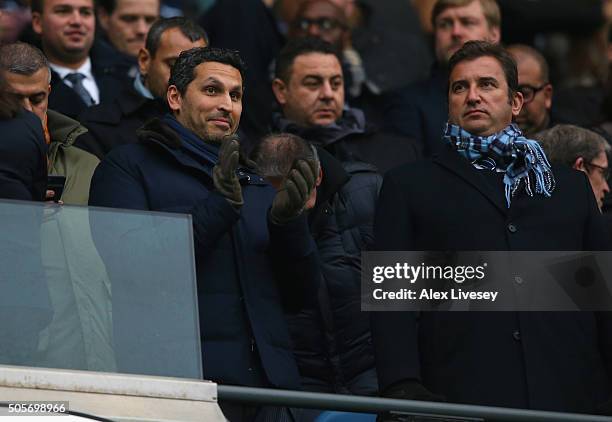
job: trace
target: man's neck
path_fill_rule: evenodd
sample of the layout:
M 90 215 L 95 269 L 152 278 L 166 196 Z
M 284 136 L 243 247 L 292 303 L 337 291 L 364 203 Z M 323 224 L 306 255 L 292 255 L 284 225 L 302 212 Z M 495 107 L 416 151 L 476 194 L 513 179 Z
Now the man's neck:
M 47 50 L 45 53 L 50 63 L 58 66 L 67 68 L 75 70 L 79 69 L 88 59 L 88 55 L 81 57 L 60 57 Z

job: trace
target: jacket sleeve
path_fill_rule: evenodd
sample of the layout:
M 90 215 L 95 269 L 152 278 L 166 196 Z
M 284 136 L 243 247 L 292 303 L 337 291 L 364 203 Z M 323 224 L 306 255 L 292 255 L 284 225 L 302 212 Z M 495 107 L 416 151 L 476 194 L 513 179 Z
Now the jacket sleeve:
M 151 210 L 144 183 L 140 178 L 137 170 L 132 168 L 131 164 L 119 154 L 110 154 L 97 168 L 92 179 L 90 194 L 89 205 L 138 210 Z M 163 211 L 173 211 L 191 214 L 193 219 L 194 240 L 198 250 L 198 254 L 208 254 L 215 246 L 220 237 L 228 231 L 238 221 L 240 214 L 219 193 L 212 192 L 206 198 L 200 201 L 190 208 L 183 208 L 172 210 L 167 209 Z
M 420 371 L 418 341 L 418 323 L 417 312 L 371 312 L 371 325 L 380 391 L 383 391 L 393 384 L 403 380 L 420 378 Z M 414 249 L 411 243 L 412 233 L 409 206 L 404 190 L 394 176 L 394 171 L 385 176 L 379 199 L 374 226 L 375 250 L 380 251 L 408 251 Z
M 298 312 L 310 298 L 315 298 L 321 277 L 320 262 L 315 244 L 308 227 L 306 217 L 304 213 L 298 217 L 282 225 L 273 224 L 268 213 L 268 225 L 270 238 L 269 251 L 270 259 L 285 309 L 290 312 Z
M 95 206 L 139 210 L 149 210 L 150 208 L 143 183 L 137 176 L 137 172 L 131 169 L 128 161 L 124 160 L 120 154 L 110 155 L 99 164 L 92 177 L 89 195 L 89 206 Z
M 210 253 L 220 238 L 229 231 L 234 224 L 239 220 L 240 214 L 222 195 L 216 192 L 212 192 L 205 200 L 201 201 L 192 208 L 190 212 L 193 218 L 194 240 L 198 248 L 198 254 L 202 254 L 206 255 Z

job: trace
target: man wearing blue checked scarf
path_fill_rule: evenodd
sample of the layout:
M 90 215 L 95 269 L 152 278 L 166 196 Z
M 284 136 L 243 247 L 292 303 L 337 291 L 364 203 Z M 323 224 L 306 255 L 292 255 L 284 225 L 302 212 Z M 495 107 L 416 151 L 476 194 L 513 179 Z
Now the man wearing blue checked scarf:
M 448 122 L 440 132 L 446 146 L 428 160 L 402 166 L 386 174 L 380 196 L 375 223 L 375 249 L 383 251 L 499 251 L 604 250 L 608 248 L 605 229 L 587 177 L 565 168 L 552 168 L 543 151 L 535 141 L 527 139 L 512 121 L 520 112 L 522 104 L 515 61 L 502 47 L 475 40 L 467 43 L 451 57 L 448 91 Z M 378 312 L 371 315 L 380 391 L 387 397 L 568 412 L 612 414 L 612 318 L 609 314 L 586 312 L 421 312 Z

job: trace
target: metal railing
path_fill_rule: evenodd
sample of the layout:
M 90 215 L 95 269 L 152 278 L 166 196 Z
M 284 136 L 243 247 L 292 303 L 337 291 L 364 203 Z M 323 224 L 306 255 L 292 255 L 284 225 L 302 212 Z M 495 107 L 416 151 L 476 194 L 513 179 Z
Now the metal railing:
M 433 402 L 391 399 L 372 397 L 348 395 L 305 392 L 301 391 L 283 390 L 218 385 L 218 397 L 219 401 L 237 402 L 250 404 L 304 408 L 367 413 L 399 412 L 416 416 L 453 419 L 462 418 L 475 421 L 515 422 L 612 422 L 612 417 L 519 409 Z

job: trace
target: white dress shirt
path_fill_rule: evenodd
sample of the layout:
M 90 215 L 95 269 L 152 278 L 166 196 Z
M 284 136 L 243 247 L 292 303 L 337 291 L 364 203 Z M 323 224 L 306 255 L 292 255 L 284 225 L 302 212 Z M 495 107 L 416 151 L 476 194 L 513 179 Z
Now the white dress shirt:
M 64 83 L 72 88 L 72 84 L 67 80 L 63 78 L 71 73 L 80 73 L 84 75 L 83 84 L 84 87 L 88 92 L 96 105 L 100 102 L 100 92 L 92 73 L 91 59 L 88 57 L 84 63 L 77 69 L 73 69 L 61 66 L 49 62 L 50 67 L 58 74 Z

